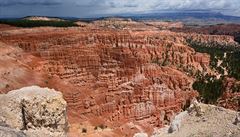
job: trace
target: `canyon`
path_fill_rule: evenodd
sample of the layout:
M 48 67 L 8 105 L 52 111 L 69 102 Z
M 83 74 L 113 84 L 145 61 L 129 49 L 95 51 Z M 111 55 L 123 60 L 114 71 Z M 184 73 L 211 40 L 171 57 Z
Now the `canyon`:
M 131 136 L 138 132 L 144 132 L 151 134 L 155 127 L 161 128 L 169 124 L 173 119 L 175 115 L 189 107 L 193 99 L 200 97 L 199 92 L 192 87 L 197 78 L 198 74 L 204 75 L 209 74 L 219 77 L 220 73 L 211 67 L 211 55 L 202 52 L 198 52 L 195 48 L 191 46 L 189 40 L 207 45 L 228 46 L 235 49 L 240 48 L 235 36 L 226 34 L 212 35 L 204 33 L 194 33 L 190 31 L 184 31 L 184 26 L 179 22 L 159 22 L 149 21 L 139 22 L 128 19 L 126 20 L 113 18 L 95 21 L 89 23 L 78 21 L 79 27 L 59 28 L 52 27 L 22 28 L 14 27 L 0 24 L 0 93 L 7 93 L 12 90 L 28 86 L 35 85 L 51 88 L 62 92 L 63 96 L 67 103 L 67 112 L 69 124 L 69 131 L 68 136 Z M 226 76 L 224 80 L 224 92 L 222 96 L 218 98 L 217 105 L 238 111 L 240 110 L 240 96 L 239 91 L 233 93 L 233 87 L 240 85 L 238 79 Z M 102 131 L 98 132 L 99 127 Z

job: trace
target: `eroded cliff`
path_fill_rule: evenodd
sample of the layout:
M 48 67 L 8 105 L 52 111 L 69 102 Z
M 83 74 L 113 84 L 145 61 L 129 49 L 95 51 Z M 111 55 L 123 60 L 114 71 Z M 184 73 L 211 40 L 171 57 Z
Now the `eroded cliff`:
M 192 85 L 195 80 L 195 76 L 200 72 L 203 73 L 217 74 L 210 67 L 210 55 L 196 52 L 193 48 L 188 45 L 188 39 L 209 43 L 232 44 L 236 44 L 231 36 L 211 36 L 207 35 L 178 33 L 165 30 L 160 31 L 153 26 L 147 27 L 143 30 L 134 31 L 127 29 L 112 28 L 101 26 L 102 28 L 87 26 L 88 27 L 64 28 L 43 28 L 23 29 L 7 30 L 0 32 L 0 41 L 5 43 L 4 49 L 10 48 L 6 44 L 15 49 L 19 50 L 21 57 L 15 57 L 16 53 L 12 55 L 7 52 L 3 52 L 2 58 L 6 63 L 1 64 L 4 74 L 7 69 L 4 64 L 11 64 L 9 60 L 15 59 L 19 62 L 17 70 L 26 69 L 31 77 L 21 76 L 16 77 L 38 84 L 47 86 L 62 91 L 68 105 L 68 114 L 70 122 L 73 125 L 86 122 L 94 128 L 99 125 L 106 125 L 120 136 L 127 132 L 129 137 L 137 131 L 143 130 L 149 132 L 156 126 L 161 127 L 165 124 L 169 123 L 175 114 L 185 109 L 193 98 L 198 96 L 198 92 L 192 89 Z M 5 80 L 5 86 L 1 86 L 1 92 L 9 91 L 10 88 L 16 88 L 14 84 L 10 80 Z M 71 130 L 79 133 L 73 133 L 72 137 L 86 132 Z M 30 80 L 36 77 L 35 73 L 39 75 L 38 80 Z M 130 21 L 126 21 L 128 25 L 136 22 Z M 12 79 L 9 75 L 8 79 Z

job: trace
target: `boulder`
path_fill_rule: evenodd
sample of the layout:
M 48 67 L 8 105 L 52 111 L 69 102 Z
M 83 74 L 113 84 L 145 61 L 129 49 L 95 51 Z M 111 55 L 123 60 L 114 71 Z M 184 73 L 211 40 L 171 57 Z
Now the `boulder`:
M 33 132 L 37 131 L 40 132 L 44 129 L 50 132 L 58 132 L 65 137 L 64 133 L 66 133 L 67 128 L 66 101 L 64 100 L 61 92 L 58 92 L 52 89 L 45 88 L 41 88 L 37 86 L 33 86 L 31 87 L 27 87 L 17 90 L 11 91 L 7 94 L 0 95 L 0 122 L 4 123 L 10 127 L 10 128 L 14 128 L 19 130 L 23 130 L 28 133 L 29 131 Z M 41 136 L 41 134 L 38 135 Z
M 192 103 L 188 109 L 188 110 L 191 114 L 191 112 L 196 112 L 196 116 L 202 116 L 204 113 L 204 105 L 203 105 L 200 103 L 196 100 L 196 99 L 192 101 Z
M 236 125 L 238 125 L 240 122 L 240 112 L 238 113 L 237 113 L 234 123 Z

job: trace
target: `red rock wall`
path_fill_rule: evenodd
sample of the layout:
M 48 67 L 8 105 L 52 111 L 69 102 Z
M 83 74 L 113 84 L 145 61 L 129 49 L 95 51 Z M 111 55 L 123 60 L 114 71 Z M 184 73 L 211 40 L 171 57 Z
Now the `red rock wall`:
M 140 32 L 92 30 L 90 31 L 73 29 L 65 30 L 55 30 L 49 29 L 48 34 L 46 30 L 32 30 L 23 30 L 28 33 L 24 34 L 11 32 L 9 35 L 1 36 L 0 40 L 4 42 L 21 48 L 28 54 L 41 58 L 34 70 L 44 72 L 51 76 L 57 76 L 63 81 L 72 85 L 80 91 L 64 92 L 65 99 L 67 100 L 69 111 L 81 120 L 90 120 L 99 117 L 113 126 L 118 126 L 131 121 L 145 122 L 148 126 L 162 126 L 170 121 L 173 115 L 181 110 L 193 97 L 197 96 L 196 92 L 192 90 L 191 86 L 193 79 L 189 74 L 198 71 L 208 70 L 209 60 L 209 56 L 203 54 L 197 53 L 192 49 L 184 44 L 184 37 L 170 32 Z

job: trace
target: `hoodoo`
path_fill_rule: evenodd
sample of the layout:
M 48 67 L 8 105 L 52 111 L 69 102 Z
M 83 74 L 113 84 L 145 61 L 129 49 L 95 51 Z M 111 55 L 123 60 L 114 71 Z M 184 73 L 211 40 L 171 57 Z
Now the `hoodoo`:
M 60 20 L 43 16 L 14 20 L 0 20 L 0 131 L 0 135 L 36 137 L 48 136 L 53 137 L 67 136 L 72 137 L 86 136 L 95 137 L 112 137 L 171 136 L 210 136 L 216 131 L 218 125 L 220 130 L 217 136 L 239 136 L 239 117 L 236 111 L 240 111 L 240 46 L 238 40 L 240 25 L 210 25 L 206 26 L 186 24 L 180 20 L 175 21 L 146 20 L 139 18 L 127 18 L 113 17 L 97 19 L 86 19 L 78 20 L 65 18 Z M 208 122 L 216 126 L 209 127 Z M 204 126 L 202 130 L 198 125 Z M 207 132 L 203 134 L 196 131 Z M 216 118 L 212 116 L 210 112 L 214 114 Z M 186 132 L 190 128 L 194 130 Z

